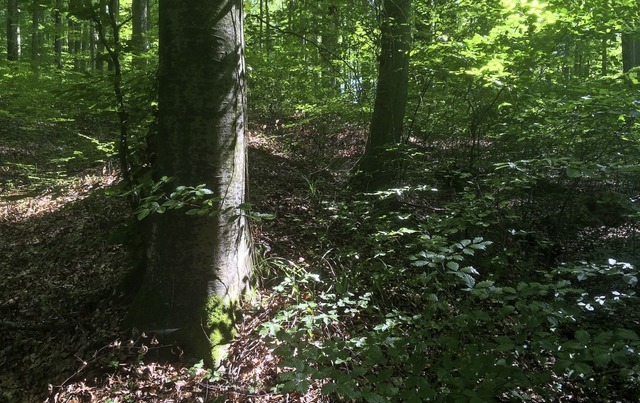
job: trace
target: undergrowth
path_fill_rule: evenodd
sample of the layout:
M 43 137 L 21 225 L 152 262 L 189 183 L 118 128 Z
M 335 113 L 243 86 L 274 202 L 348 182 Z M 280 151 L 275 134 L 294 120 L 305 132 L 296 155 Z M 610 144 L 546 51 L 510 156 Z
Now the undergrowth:
M 326 231 L 317 243 L 318 263 L 315 269 L 303 265 L 294 270 L 275 267 L 285 279 L 273 288 L 272 298 L 289 300 L 289 305 L 262 326 L 260 332 L 272 342 L 282 370 L 276 391 L 301 394 L 318 387 L 325 396 L 348 401 L 541 401 L 562 399 L 572 394 L 578 401 L 604 400 L 635 401 L 640 397 L 640 344 L 638 316 L 638 254 L 635 239 L 637 209 L 633 197 L 637 190 L 632 166 L 592 164 L 561 158 L 487 164 L 473 171 L 448 167 L 439 159 L 427 164 L 423 158 L 406 166 L 418 173 L 405 175 L 405 186 L 367 195 L 345 190 L 336 195 L 329 187 L 306 182 L 322 210 L 314 224 Z M 415 155 L 425 151 L 407 147 L 405 161 L 416 161 Z M 419 184 L 407 178 L 421 178 Z

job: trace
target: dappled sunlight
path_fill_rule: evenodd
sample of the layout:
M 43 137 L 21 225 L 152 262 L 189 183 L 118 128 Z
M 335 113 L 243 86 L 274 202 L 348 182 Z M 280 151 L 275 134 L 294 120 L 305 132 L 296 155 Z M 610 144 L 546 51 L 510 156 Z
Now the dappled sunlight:
M 46 189 L 40 194 L 30 197 L 20 193 L 14 194 L 7 192 L 0 197 L 0 221 L 11 222 L 18 222 L 35 216 L 39 216 L 52 213 L 59 210 L 69 203 L 81 200 L 87 197 L 92 190 L 109 187 L 117 183 L 118 177 L 115 172 L 107 173 L 105 169 L 105 175 L 89 175 L 60 180 L 57 184 Z

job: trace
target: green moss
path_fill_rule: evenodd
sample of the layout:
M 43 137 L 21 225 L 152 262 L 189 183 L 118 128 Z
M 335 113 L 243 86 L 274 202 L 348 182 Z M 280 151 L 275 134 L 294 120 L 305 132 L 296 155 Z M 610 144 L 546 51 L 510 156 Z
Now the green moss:
M 221 297 L 210 297 L 207 302 L 203 317 L 206 318 L 206 327 L 211 345 L 211 355 L 214 362 L 218 363 L 223 359 L 226 352 L 226 345 L 236 336 L 235 321 L 234 303 L 230 302 L 225 302 Z

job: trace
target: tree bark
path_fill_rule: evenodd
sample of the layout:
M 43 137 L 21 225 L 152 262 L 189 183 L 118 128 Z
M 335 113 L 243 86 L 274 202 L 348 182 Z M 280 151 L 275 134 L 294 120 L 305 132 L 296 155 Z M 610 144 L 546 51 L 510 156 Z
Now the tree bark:
M 138 67 L 144 67 L 146 64 L 145 58 L 139 56 L 148 51 L 148 43 L 146 37 L 146 33 L 148 24 L 147 20 L 148 12 L 147 8 L 148 4 L 147 0 L 132 0 L 132 48 L 134 55 L 134 65 Z
M 62 69 L 62 54 L 63 42 L 64 28 L 62 20 L 62 14 L 63 0 L 56 0 L 55 5 L 55 16 L 54 14 L 55 22 L 55 64 L 57 68 Z
M 19 44 L 19 15 L 18 0 L 7 0 L 7 15 L 6 24 L 7 32 L 7 60 L 12 61 L 18 61 L 20 51 Z
M 334 96 L 338 94 L 340 90 L 336 75 L 334 63 L 338 49 L 338 41 L 340 26 L 340 18 L 338 5 L 334 3 L 330 3 L 326 9 L 326 13 L 323 17 L 321 47 L 319 49 L 320 55 L 324 63 L 324 68 L 322 74 L 322 78 L 324 82 L 324 87 L 330 90 L 329 95 Z
M 223 0 L 203 2 L 161 0 L 159 6 L 160 39 L 159 46 L 159 129 L 157 145 L 157 175 L 175 178 L 171 187 L 204 185 L 214 193 L 210 195 L 214 208 L 206 215 L 187 215 L 185 209 L 169 210 L 152 218 L 147 269 L 141 290 L 128 317 L 140 329 L 168 331 L 188 354 L 211 363 L 216 359 L 216 346 L 228 342 L 234 334 L 234 312 L 238 300 L 247 287 L 251 264 L 248 222 L 240 208 L 245 199 L 245 81 L 242 0 Z
M 94 25 L 89 23 L 89 69 L 92 73 L 96 71 L 96 45 L 97 47 L 96 38 L 96 34 Z
M 403 122 L 407 104 L 409 55 L 411 44 L 410 16 L 411 8 L 411 0 L 384 0 L 381 16 L 381 51 L 374 109 L 371 122 L 370 132 L 365 151 L 359 165 L 361 173 L 358 179 L 360 187 L 366 190 L 376 190 L 390 184 L 396 173 L 397 169 L 393 154 L 386 150 L 401 143 L 403 131 Z
M 640 66 L 640 39 L 638 38 L 638 34 L 622 34 L 622 48 L 623 68 L 623 72 L 628 72 L 631 68 L 635 67 Z
M 33 5 L 31 23 L 32 32 L 31 33 L 31 64 L 33 69 L 37 70 L 39 64 L 40 58 L 41 37 L 41 33 L 39 28 L 42 15 L 42 11 L 38 2 L 36 1 Z

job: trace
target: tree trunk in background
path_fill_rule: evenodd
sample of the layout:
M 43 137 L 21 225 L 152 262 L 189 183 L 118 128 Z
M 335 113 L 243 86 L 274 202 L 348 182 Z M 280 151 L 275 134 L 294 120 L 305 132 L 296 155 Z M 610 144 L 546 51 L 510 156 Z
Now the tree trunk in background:
M 132 48 L 134 55 L 134 65 L 138 67 L 144 67 L 146 64 L 146 59 L 140 56 L 148 50 L 148 43 L 146 37 L 148 23 L 147 19 L 148 13 L 148 0 L 132 0 Z
M 379 189 L 390 184 L 397 172 L 393 154 L 386 149 L 402 142 L 403 122 L 407 103 L 409 55 L 411 44 L 410 16 L 411 8 L 411 0 L 384 0 L 381 16 L 381 51 L 374 109 L 372 116 L 370 132 L 365 151 L 359 165 L 361 172 L 357 179 L 364 190 L 374 190 Z
M 108 0 L 107 11 L 107 15 L 110 21 L 110 25 L 112 32 L 118 24 L 118 20 L 120 5 L 119 0 Z M 107 57 L 107 67 L 108 71 L 114 71 L 114 64 L 111 57 Z M 111 45 L 114 46 L 116 45 Z
M 323 82 L 325 87 L 331 91 L 329 96 L 334 96 L 339 93 L 339 86 L 336 77 L 336 68 L 334 64 L 335 59 L 338 52 L 338 38 L 340 26 L 340 19 L 338 6 L 333 3 L 326 6 L 326 14 L 323 15 L 323 22 L 322 27 L 323 31 L 322 36 L 322 45 L 319 50 L 325 66 L 322 73 Z
M 81 47 L 80 48 L 81 57 L 80 62 L 80 70 L 85 71 L 88 69 L 90 61 L 90 56 L 88 59 L 88 54 L 91 54 L 90 50 L 91 42 L 90 37 L 92 30 L 89 23 L 85 21 L 82 24 Z
M 38 2 L 37 1 L 31 6 L 33 7 L 31 15 L 31 26 L 32 30 L 31 35 L 31 50 L 30 48 L 31 64 L 33 69 L 37 70 L 40 58 L 41 36 L 39 27 L 42 15 L 42 10 L 41 10 Z
M 68 18 L 67 23 L 67 53 L 72 54 L 74 54 L 75 49 L 74 44 L 74 23 L 75 22 Z
M 62 20 L 62 14 L 63 0 L 56 0 L 55 7 L 55 38 L 55 62 L 56 66 L 60 69 L 62 68 L 62 55 L 63 39 L 64 30 Z
M 96 40 L 96 36 L 95 27 L 91 23 L 89 26 L 89 70 L 94 73 L 96 69 L 96 47 L 97 45 Z
M 623 68 L 623 72 L 628 72 L 631 68 L 635 67 L 640 66 L 640 38 L 638 38 L 638 34 L 622 34 L 622 48 Z
M 6 21 L 7 35 L 7 60 L 12 61 L 18 61 L 20 51 L 19 44 L 19 17 L 18 0 L 7 0 L 7 17 Z
M 147 269 L 142 286 L 129 314 L 129 321 L 141 330 L 161 330 L 155 334 L 171 333 L 169 339 L 177 341 L 188 354 L 211 363 L 217 359 L 215 347 L 228 342 L 233 336 L 236 303 L 248 285 L 251 263 L 250 243 L 247 220 L 239 207 L 244 202 L 246 162 L 245 141 L 245 83 L 242 0 L 197 2 L 161 0 L 159 10 L 160 43 L 159 52 L 159 129 L 157 145 L 157 175 L 176 178 L 170 187 L 204 185 L 214 193 L 206 198 L 213 202 L 212 215 L 187 215 L 185 209 L 171 210 L 152 217 Z
M 602 38 L 601 43 L 601 48 L 600 52 L 601 56 L 601 75 L 605 76 L 606 75 L 608 74 L 608 39 L 606 36 Z
M 265 0 L 264 6 L 265 24 L 265 32 L 264 45 L 267 51 L 267 55 L 270 52 L 272 47 L 271 32 L 270 13 L 269 8 L 269 0 Z

